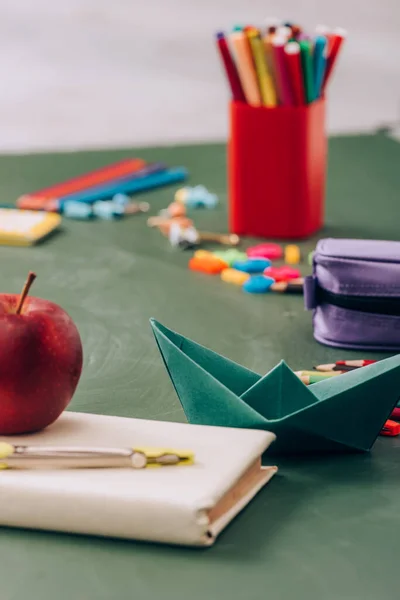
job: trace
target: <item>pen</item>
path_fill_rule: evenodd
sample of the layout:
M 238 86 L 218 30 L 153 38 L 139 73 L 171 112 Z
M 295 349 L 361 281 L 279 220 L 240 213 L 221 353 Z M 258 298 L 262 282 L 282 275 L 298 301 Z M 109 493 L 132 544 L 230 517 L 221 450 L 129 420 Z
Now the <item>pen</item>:
M 327 41 L 326 37 L 322 36 L 317 36 L 315 40 L 313 58 L 314 89 L 315 100 L 321 96 L 322 84 L 323 84 L 326 66 L 327 50 Z
M 221 57 L 231 89 L 233 100 L 242 102 L 246 102 L 246 100 L 235 64 L 232 58 L 225 36 L 223 32 L 219 32 L 216 34 L 217 46 Z
M 324 77 L 323 85 L 323 89 L 324 89 L 331 75 L 333 69 L 336 63 L 339 52 L 344 41 L 346 39 L 347 33 L 344 29 L 340 28 L 335 29 L 330 36 L 328 50 L 327 62 Z
M 241 31 L 235 31 L 229 35 L 236 59 L 237 68 L 243 91 L 248 104 L 255 106 L 261 106 L 261 97 L 259 89 L 258 82 L 248 38 L 245 32 Z
M 273 107 L 277 105 L 277 99 L 272 78 L 268 70 L 264 48 L 259 32 L 256 30 L 252 30 L 247 33 L 253 55 L 254 62 L 256 69 L 263 106 Z
M 34 446 L 15 445 L 0 442 L 0 469 L 53 469 L 106 468 L 128 468 L 141 469 L 152 466 L 162 466 L 185 465 L 194 464 L 194 454 L 190 451 L 186 451 L 167 448 L 147 448 L 143 447 L 127 448 L 108 448 L 72 447 Z

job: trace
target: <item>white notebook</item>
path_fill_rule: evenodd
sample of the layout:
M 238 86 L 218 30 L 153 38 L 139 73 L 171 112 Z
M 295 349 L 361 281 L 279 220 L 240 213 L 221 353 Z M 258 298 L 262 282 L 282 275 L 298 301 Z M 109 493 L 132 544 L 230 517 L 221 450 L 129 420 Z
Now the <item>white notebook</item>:
M 26 436 L 1 437 L 0 440 L 16 444 L 67 445 L 117 447 L 148 446 L 172 447 L 193 450 L 195 454 L 195 465 L 141 470 L 125 469 L 103 469 L 28 471 L 0 470 L 0 525 L 142 540 L 194 546 L 211 545 L 222 530 L 248 503 L 276 472 L 276 467 L 262 467 L 260 457 L 276 437 L 272 432 L 214 427 L 65 412 L 56 423 L 39 433 Z

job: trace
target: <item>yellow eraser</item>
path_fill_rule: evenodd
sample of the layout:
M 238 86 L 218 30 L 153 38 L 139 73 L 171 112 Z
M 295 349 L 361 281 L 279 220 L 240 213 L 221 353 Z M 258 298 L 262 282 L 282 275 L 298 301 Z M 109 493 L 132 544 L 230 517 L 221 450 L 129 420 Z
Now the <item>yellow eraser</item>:
M 285 248 L 284 258 L 286 263 L 289 264 L 299 264 L 301 260 L 301 256 L 300 249 L 297 245 L 287 245 Z

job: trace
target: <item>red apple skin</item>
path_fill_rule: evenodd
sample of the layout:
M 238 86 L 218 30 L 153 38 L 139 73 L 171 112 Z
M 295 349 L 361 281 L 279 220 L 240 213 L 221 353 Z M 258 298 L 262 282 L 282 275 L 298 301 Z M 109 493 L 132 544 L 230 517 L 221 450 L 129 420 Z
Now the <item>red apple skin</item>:
M 0 435 L 23 434 L 40 430 L 54 422 L 68 405 L 75 391 L 81 374 L 83 357 L 82 345 L 79 333 L 74 323 L 68 314 L 56 304 L 40 298 L 26 297 L 21 314 L 16 314 L 19 295 L 0 294 Z

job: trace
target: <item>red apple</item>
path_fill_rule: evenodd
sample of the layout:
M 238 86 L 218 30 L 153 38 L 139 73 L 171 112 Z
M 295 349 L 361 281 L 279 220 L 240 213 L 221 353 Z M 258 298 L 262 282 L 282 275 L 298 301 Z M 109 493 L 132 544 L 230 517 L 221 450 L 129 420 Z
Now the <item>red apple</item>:
M 39 298 L 26 297 L 36 274 L 30 273 L 21 295 L 7 294 L 0 294 L 0 435 L 22 434 L 39 430 L 49 425 L 57 419 L 69 403 L 75 391 L 81 374 L 83 354 L 80 336 L 75 324 L 67 313 L 56 304 Z

